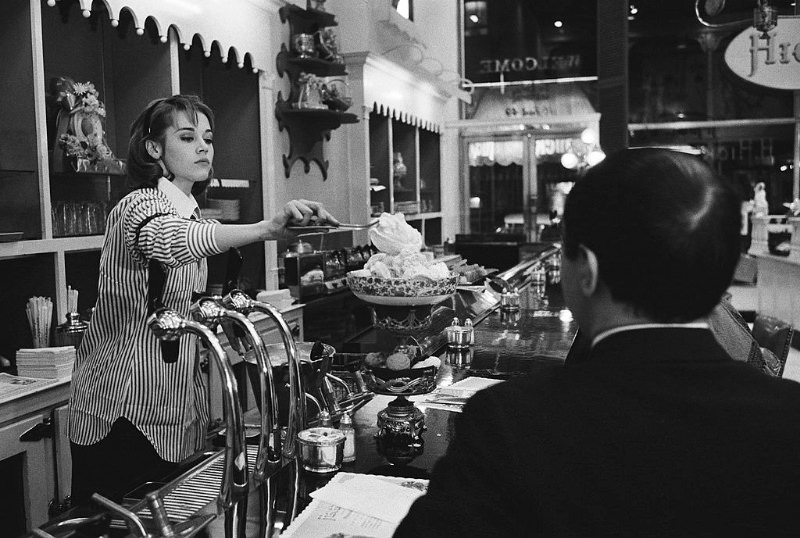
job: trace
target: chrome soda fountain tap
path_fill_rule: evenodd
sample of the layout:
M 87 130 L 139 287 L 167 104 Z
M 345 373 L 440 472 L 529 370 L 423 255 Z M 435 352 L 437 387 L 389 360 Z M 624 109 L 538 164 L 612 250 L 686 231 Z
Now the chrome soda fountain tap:
M 286 438 L 283 447 L 283 456 L 290 459 L 296 456 L 297 434 L 307 426 L 305 396 L 296 344 L 292 335 L 291 330 L 279 311 L 269 304 L 254 300 L 239 289 L 233 289 L 223 299 L 224 305 L 245 315 L 252 312 L 261 312 L 270 317 L 276 324 L 282 339 L 287 356 L 289 374 L 290 396 L 289 418 Z
M 227 356 L 215 334 L 207 327 L 199 322 L 188 320 L 175 311 L 162 306 L 156 309 L 147 319 L 147 325 L 160 340 L 168 342 L 176 342 L 183 334 L 193 334 L 199 337 L 209 349 L 222 379 L 224 415 L 226 424 L 226 442 L 224 456 L 223 474 L 218 501 L 218 508 L 226 514 L 226 536 L 232 536 L 235 531 L 237 536 L 244 536 L 248 489 L 248 471 L 243 419 L 236 380 Z
M 278 310 L 266 303 L 256 301 L 240 290 L 232 289 L 222 300 L 224 305 L 245 315 L 254 312 L 264 313 L 274 321 L 281 336 L 287 356 L 287 366 L 289 373 L 289 407 L 287 433 L 282 448 L 282 453 L 286 461 L 295 461 L 297 457 L 297 434 L 307 426 L 306 421 L 305 391 L 303 385 L 297 348 L 291 330 Z M 285 525 L 293 521 L 298 514 L 300 484 L 299 465 L 294 465 L 291 469 L 291 481 Z M 266 491 L 261 497 L 261 514 L 268 532 L 273 526 L 277 513 L 274 509 L 274 489 L 271 481 L 265 481 L 262 486 Z M 263 524 L 259 530 L 261 537 L 265 536 Z
M 253 323 L 243 314 L 235 310 L 226 308 L 220 296 L 200 296 L 190 308 L 192 317 L 213 329 L 218 325 L 222 325 L 232 346 L 240 355 L 244 356 L 246 347 L 238 341 L 237 328 L 244 330 L 244 337 L 255 355 L 259 373 L 259 383 L 258 392 L 262 406 L 259 442 L 253 474 L 253 478 L 258 487 L 259 499 L 259 538 L 265 538 L 273 534 L 276 514 L 276 489 L 270 480 L 271 473 L 267 473 L 268 465 L 277 466 L 281 461 L 281 434 L 278 416 L 277 393 L 275 389 L 274 377 L 268 353 Z M 233 322 L 235 326 L 226 328 L 226 322 Z
M 258 365 L 260 385 L 258 389 L 260 401 L 265 402 L 264 410 L 261 414 L 259 445 L 254 470 L 254 478 L 260 482 L 264 480 L 268 463 L 275 463 L 280 460 L 281 448 L 280 424 L 278 418 L 278 402 L 273 373 L 268 354 L 262 340 L 255 327 L 245 314 L 225 307 L 220 296 L 202 296 L 190 308 L 190 313 L 193 318 L 212 329 L 231 321 L 244 331 L 245 337 L 254 353 Z M 244 346 L 237 344 L 232 346 L 240 355 L 244 355 Z M 235 331 L 225 331 L 229 339 L 236 338 Z

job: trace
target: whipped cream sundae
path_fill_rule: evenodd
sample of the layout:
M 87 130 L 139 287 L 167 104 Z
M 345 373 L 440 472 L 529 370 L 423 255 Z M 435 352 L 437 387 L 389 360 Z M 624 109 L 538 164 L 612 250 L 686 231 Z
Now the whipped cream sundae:
M 371 241 L 380 252 L 395 256 L 405 251 L 420 252 L 422 245 L 422 237 L 420 232 L 407 223 L 403 213 L 391 214 L 385 212 L 380 215 L 378 224 L 369 230 L 369 237 Z
M 402 213 L 395 214 L 383 213 L 380 217 L 377 225 L 369 230 L 369 238 L 380 252 L 371 256 L 362 270 L 352 272 L 352 276 L 373 276 L 383 278 L 428 279 L 435 280 L 444 279 L 450 277 L 450 271 L 445 263 L 434 261 L 432 253 L 426 252 L 421 252 L 422 238 L 421 233 L 407 223 Z

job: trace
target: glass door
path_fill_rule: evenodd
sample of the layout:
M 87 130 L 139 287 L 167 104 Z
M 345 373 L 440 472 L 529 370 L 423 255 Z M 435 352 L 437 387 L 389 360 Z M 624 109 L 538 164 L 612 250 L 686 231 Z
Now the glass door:
M 560 241 L 560 222 L 563 214 L 566 197 L 577 179 L 588 167 L 605 157 L 597 142 L 596 129 L 582 125 L 570 125 L 563 128 L 538 131 L 532 129 L 513 134 L 487 134 L 465 138 L 469 217 L 469 233 L 476 235 L 492 234 L 497 239 L 504 237 L 516 242 Z
M 532 161 L 531 136 L 525 133 L 517 135 L 466 138 L 467 169 L 469 196 L 469 233 L 474 234 L 504 234 L 514 241 L 536 241 L 535 209 L 537 205 L 536 165 Z

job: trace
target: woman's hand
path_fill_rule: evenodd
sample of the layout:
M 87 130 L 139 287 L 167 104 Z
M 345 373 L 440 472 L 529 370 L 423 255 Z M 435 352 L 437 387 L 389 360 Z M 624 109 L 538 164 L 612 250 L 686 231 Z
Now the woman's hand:
M 297 234 L 287 229 L 288 225 L 300 226 L 309 225 L 329 225 L 338 226 L 340 222 L 326 210 L 321 203 L 305 200 L 294 200 L 285 204 L 282 211 L 271 219 L 251 224 L 218 224 L 215 228 L 215 240 L 219 249 L 223 252 L 232 247 L 238 247 L 258 241 L 285 239 L 294 239 Z
M 284 205 L 282 214 L 273 218 L 273 222 L 284 227 L 288 225 L 298 226 L 302 226 L 311 224 L 316 225 L 338 225 L 339 221 L 324 208 L 322 204 L 318 202 L 300 199 L 302 200 L 293 200 Z
M 322 203 L 301 199 L 299 200 L 293 200 L 285 204 L 281 213 L 272 218 L 269 222 L 271 234 L 274 238 L 284 237 L 293 237 L 295 234 L 285 228 L 288 226 L 323 225 L 330 225 L 337 226 L 340 222 L 324 208 Z

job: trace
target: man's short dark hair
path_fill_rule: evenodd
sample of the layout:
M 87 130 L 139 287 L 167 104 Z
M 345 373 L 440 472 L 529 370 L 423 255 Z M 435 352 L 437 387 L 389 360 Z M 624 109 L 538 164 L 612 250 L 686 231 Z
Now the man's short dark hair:
M 698 157 L 663 149 L 648 148 L 623 150 L 611 155 L 577 181 L 565 204 L 564 223 L 564 254 L 574 260 L 581 244 L 593 251 L 598 260 L 600 278 L 608 287 L 613 298 L 631 305 L 640 313 L 660 322 L 688 321 L 708 314 L 729 286 L 739 257 L 740 204 L 735 192 Z

